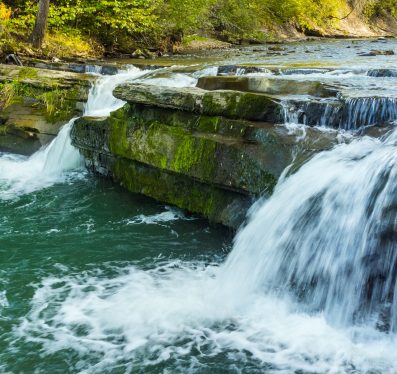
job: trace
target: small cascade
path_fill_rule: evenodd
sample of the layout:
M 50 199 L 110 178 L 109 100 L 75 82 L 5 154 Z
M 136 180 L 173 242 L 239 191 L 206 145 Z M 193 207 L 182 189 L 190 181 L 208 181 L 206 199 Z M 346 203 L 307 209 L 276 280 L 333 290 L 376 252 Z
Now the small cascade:
M 251 293 L 268 293 L 283 297 L 291 297 L 299 303 L 301 310 L 309 313 L 324 312 L 330 324 L 344 326 L 355 324 L 372 326 L 384 331 L 397 331 L 397 129 L 383 140 L 366 137 L 348 144 L 342 144 L 332 150 L 318 154 L 295 174 L 281 182 L 270 199 L 260 205 L 252 215 L 248 224 L 237 236 L 234 248 L 225 265 L 218 281 L 230 288 L 237 299 Z
M 91 116 L 108 116 L 112 111 L 116 110 L 122 106 L 123 102 L 113 96 L 113 91 L 116 86 L 122 83 L 130 80 L 137 79 L 147 74 L 147 70 L 141 70 L 135 67 L 131 67 L 128 71 L 123 71 L 116 75 L 102 76 L 95 84 L 89 93 L 88 100 L 86 104 L 84 114 Z
M 56 138 L 49 144 L 28 158 L 17 155 L 3 154 L 0 153 L 0 199 L 11 199 L 19 195 L 32 192 L 66 180 L 70 175 L 68 172 L 78 169 L 82 166 L 81 158 L 78 150 L 71 145 L 70 134 L 75 118 L 63 127 Z M 112 92 L 116 85 L 126 81 L 138 78 L 146 74 L 147 72 L 134 67 L 127 71 L 114 76 L 103 76 L 98 79 L 89 92 L 88 100 L 85 107 L 84 114 L 94 116 L 106 116 L 123 105 L 123 102 L 113 97 Z
M 261 67 L 253 66 L 249 66 L 229 65 L 218 66 L 218 71 L 217 75 L 220 76 L 224 76 L 235 75 L 240 76 L 244 75 L 267 74 L 272 74 L 272 73 L 269 69 Z
M 300 124 L 314 127 L 314 126 L 335 128 L 339 128 L 342 120 L 343 110 L 343 104 L 339 100 L 321 99 L 312 100 L 306 99 L 301 100 L 286 100 L 282 102 L 284 122 L 289 123 Z
M 365 126 L 390 123 L 397 120 L 397 98 L 379 97 L 369 97 L 367 98 L 347 98 L 342 119 L 339 127 L 341 128 L 354 129 Z
M 97 74 L 101 74 L 101 71 L 102 67 L 98 65 L 85 65 L 85 73 Z
M 283 103 L 284 113 L 284 118 L 287 123 L 295 123 L 313 126 L 327 127 L 348 130 L 355 130 L 369 126 L 390 124 L 397 120 L 397 99 L 386 97 L 362 97 L 354 98 L 350 98 L 335 100 L 323 99 L 325 100 L 311 100 L 307 99 L 301 100 L 288 100 Z
M 218 66 L 212 66 L 214 67 L 210 67 L 199 70 L 193 73 L 192 75 L 194 78 L 198 78 L 206 76 L 217 76 L 218 74 Z

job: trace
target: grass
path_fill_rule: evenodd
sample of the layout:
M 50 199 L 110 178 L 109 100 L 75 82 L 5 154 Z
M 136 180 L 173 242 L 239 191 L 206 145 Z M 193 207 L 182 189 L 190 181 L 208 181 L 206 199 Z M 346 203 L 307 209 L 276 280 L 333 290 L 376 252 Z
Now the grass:
M 25 55 L 30 57 L 47 58 L 97 58 L 103 56 L 103 47 L 99 45 L 96 41 L 88 37 L 84 36 L 73 30 L 65 34 L 59 33 L 48 33 L 45 40 L 42 48 L 38 49 L 34 49 L 26 36 L 26 31 L 20 30 L 14 28 L 11 30 L 3 30 L 0 34 L 0 56 L 12 53 L 17 53 L 21 55 Z

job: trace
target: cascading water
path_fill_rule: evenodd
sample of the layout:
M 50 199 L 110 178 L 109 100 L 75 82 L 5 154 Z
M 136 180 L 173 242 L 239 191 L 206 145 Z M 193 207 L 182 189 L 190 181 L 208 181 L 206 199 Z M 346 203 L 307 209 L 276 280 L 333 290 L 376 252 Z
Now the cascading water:
M 397 316 L 396 195 L 397 169 L 397 129 L 382 139 L 364 137 L 314 156 L 293 175 L 282 178 L 270 200 L 258 202 L 253 208 L 247 224 L 237 235 L 232 252 L 223 264 L 212 257 L 209 265 L 207 258 L 185 256 L 183 260 L 173 260 L 168 249 L 190 244 L 196 247 L 198 242 L 190 231 L 185 242 L 176 241 L 177 231 L 164 247 L 159 230 L 150 232 L 147 226 L 185 219 L 182 214 L 166 212 L 150 216 L 150 225 L 141 211 L 131 219 L 113 222 L 113 217 L 95 215 L 86 221 L 87 209 L 104 214 L 115 204 L 113 199 L 97 208 L 92 198 L 74 203 L 72 221 L 82 216 L 82 225 L 65 227 L 64 236 L 55 236 L 64 226 L 54 227 L 44 233 L 54 242 L 38 250 L 45 253 L 46 260 L 41 258 L 37 277 L 28 284 L 29 306 L 21 312 L 16 301 L 18 312 L 15 324 L 5 333 L 8 346 L 0 351 L 0 371 L 13 367 L 4 357 L 21 360 L 27 372 L 36 364 L 47 370 L 47 364 L 57 372 L 101 373 L 105 372 L 186 373 L 234 372 L 305 373 L 396 373 Z M 0 195 L 4 197 L 5 191 L 27 191 L 45 186 L 43 176 L 48 176 L 50 184 L 65 177 L 64 173 L 79 164 L 79 159 L 69 140 L 70 122 L 52 144 L 27 160 L 6 154 L 0 157 L 1 183 L 9 184 Z M 102 78 L 90 93 L 86 114 L 102 116 L 123 104 L 110 95 L 114 85 L 133 78 L 142 78 L 140 70 Z M 176 77 L 157 77 L 153 82 L 181 85 L 194 85 L 194 77 L 181 74 Z M 66 243 L 62 251 L 76 254 L 68 266 L 47 260 L 56 254 L 54 248 Z M 126 260 L 127 253 L 136 250 L 128 246 L 141 240 L 140 256 L 148 256 L 147 262 Z M 29 357 L 32 345 L 40 357 L 26 362 L 18 357 L 21 345 Z M 0 306 L 13 304 L 10 293 L 0 293 Z M 123 238 L 108 244 L 109 232 L 119 239 L 125 224 L 129 227 Z M 70 239 L 81 226 L 86 230 L 74 244 Z M 101 218 L 106 230 L 90 237 L 91 230 L 99 229 Z M 94 262 L 103 245 L 108 256 Z M 48 207 L 44 205 L 36 209 L 36 220 Z M 131 203 L 127 197 L 121 205 L 123 211 Z M 152 247 L 161 247 L 156 256 L 151 256 Z M 16 270 L 26 276 L 29 270 L 23 268 Z M 33 231 L 37 223 L 29 226 L 27 221 L 21 221 Z M 15 288 L 19 290 L 21 281 L 18 277 Z M 147 224 L 139 231 L 133 231 L 137 226 Z M 106 197 L 101 193 L 96 199 L 101 201 Z
M 233 250 L 223 265 L 206 265 L 200 262 L 164 261 L 160 259 L 153 270 L 143 270 L 135 266 L 122 267 L 116 277 L 111 267 L 109 277 L 94 271 L 79 275 L 45 278 L 36 290 L 31 310 L 13 336 L 41 343 L 46 355 L 72 348 L 83 358 L 88 352 L 94 352 L 101 357 L 92 372 L 102 372 L 119 364 L 127 373 L 143 367 L 150 371 L 150 367 L 164 363 L 175 372 L 199 372 L 203 368 L 200 363 L 226 355 L 231 363 L 230 370 L 237 361 L 268 372 L 353 373 L 377 372 L 394 374 L 397 370 L 395 356 L 397 317 L 396 187 L 397 177 L 397 129 L 382 140 L 365 137 L 319 154 L 300 168 L 298 172 L 282 180 L 269 200 L 257 203 L 253 209 L 248 223 L 237 235 Z
M 292 100 L 284 102 L 284 120 L 288 123 L 292 123 L 303 124 L 309 126 L 317 126 L 348 130 L 356 130 L 368 126 L 389 124 L 397 120 L 397 99 L 386 97 L 363 97 L 353 98 L 342 98 L 338 100 L 332 99 L 326 99 L 310 100 L 306 99 L 300 100 Z
M 366 138 L 338 146 L 330 152 L 320 153 L 293 175 L 278 186 L 272 198 L 261 206 L 237 237 L 235 247 L 223 269 L 223 283 L 232 283 L 235 292 L 274 292 L 278 295 L 293 295 L 302 305 L 302 309 L 310 312 L 323 311 L 330 323 L 345 326 L 360 324 L 379 326 L 386 330 L 395 331 L 397 327 L 397 189 L 397 130 L 382 140 Z
M 74 122 L 77 119 L 73 119 L 63 127 L 56 138 L 48 145 L 44 147 L 28 158 L 21 156 L 0 153 L 0 199 L 8 199 L 13 197 L 22 193 L 27 193 L 44 188 L 58 182 L 64 181 L 72 175 L 68 172 L 78 169 L 81 165 L 81 159 L 78 150 L 71 145 L 70 136 L 70 132 Z M 122 106 L 123 102 L 113 97 L 112 92 L 116 85 L 126 81 L 139 78 L 148 73 L 136 68 L 131 69 L 114 76 L 107 76 L 99 77 L 93 86 L 89 93 L 88 100 L 84 112 L 85 115 L 101 116 L 107 116 L 112 111 Z

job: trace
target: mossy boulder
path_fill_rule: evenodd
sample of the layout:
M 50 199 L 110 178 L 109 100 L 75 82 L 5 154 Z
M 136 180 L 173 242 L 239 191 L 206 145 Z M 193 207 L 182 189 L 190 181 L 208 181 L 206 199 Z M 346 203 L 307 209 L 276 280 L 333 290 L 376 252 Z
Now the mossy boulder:
M 163 87 L 151 85 L 130 83 L 117 86 L 113 93 L 115 97 L 130 103 L 135 103 L 164 108 L 168 108 L 186 111 L 194 113 L 212 116 L 223 116 L 227 118 L 240 119 L 275 122 L 280 122 L 282 117 L 282 108 L 279 102 L 268 96 L 249 92 L 227 91 L 228 90 L 208 91 L 193 87 L 185 88 Z
M 32 67 L 23 67 L 11 65 L 0 64 L 0 82 L 18 81 L 29 85 L 35 87 L 46 89 L 48 90 L 58 88 L 58 89 L 67 88 L 81 88 L 80 92 L 81 96 L 79 98 L 83 100 L 87 98 L 88 89 L 95 78 L 95 76 L 88 74 L 81 74 L 70 72 L 45 69 L 40 69 Z
M 56 136 L 60 128 L 73 117 L 81 115 L 84 104 L 88 97 L 88 93 L 93 77 L 89 76 L 58 71 L 42 70 L 29 67 L 22 67 L 6 65 L 0 65 L 0 110 L 5 126 L 1 135 L 0 151 L 5 151 L 26 154 L 31 154 L 50 141 Z M 11 133 L 5 129 L 18 129 Z

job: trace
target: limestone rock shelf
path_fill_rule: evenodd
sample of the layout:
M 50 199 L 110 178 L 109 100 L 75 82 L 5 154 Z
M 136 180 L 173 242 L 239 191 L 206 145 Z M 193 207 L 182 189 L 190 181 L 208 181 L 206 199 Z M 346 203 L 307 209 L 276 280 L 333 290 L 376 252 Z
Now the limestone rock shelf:
M 225 90 L 210 91 L 198 88 L 174 88 L 137 84 L 125 84 L 115 88 L 114 95 L 128 102 L 124 107 L 112 113 L 109 118 L 81 118 L 75 124 L 71 134 L 73 143 L 85 157 L 87 168 L 112 178 L 130 190 L 202 215 L 211 221 L 235 228 L 241 224 L 252 201 L 258 197 L 271 194 L 283 170 L 294 161 L 296 167 L 315 152 L 331 147 L 336 141 L 336 134 L 309 128 L 305 137 L 299 132 L 289 131 L 286 127 L 277 125 L 281 118 L 280 102 L 265 94 Z
M 0 84 L 9 96 L 8 103 L 2 105 L 0 99 L 0 152 L 5 151 L 29 155 L 33 153 L 53 139 L 57 134 L 60 128 L 73 117 L 81 114 L 88 97 L 88 92 L 94 78 L 92 75 L 32 68 L 20 67 L 9 65 L 0 65 Z

